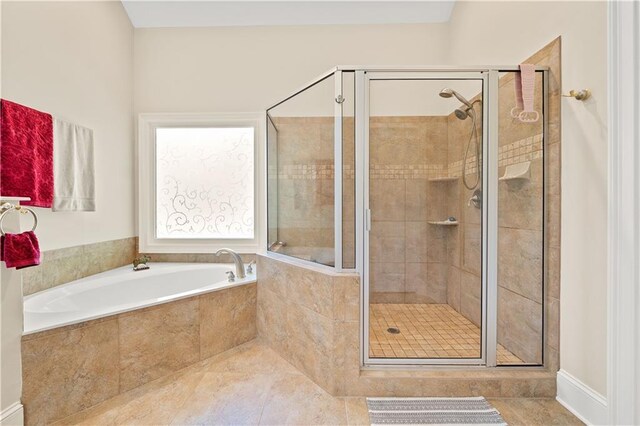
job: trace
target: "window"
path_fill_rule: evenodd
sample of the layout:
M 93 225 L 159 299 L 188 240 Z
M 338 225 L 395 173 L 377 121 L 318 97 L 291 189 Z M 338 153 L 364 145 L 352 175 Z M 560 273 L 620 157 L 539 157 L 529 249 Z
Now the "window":
M 140 116 L 139 194 L 140 206 L 139 212 L 140 250 L 148 252 L 211 252 L 223 246 L 246 252 L 255 252 L 257 248 L 256 211 L 256 142 L 259 131 L 258 117 L 242 115 L 191 116 L 187 115 L 145 115 Z

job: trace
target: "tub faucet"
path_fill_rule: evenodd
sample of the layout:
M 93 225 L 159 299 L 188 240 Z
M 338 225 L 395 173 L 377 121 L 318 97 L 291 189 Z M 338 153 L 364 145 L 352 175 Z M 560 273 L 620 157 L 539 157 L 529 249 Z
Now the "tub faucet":
M 222 254 L 227 254 L 231 255 L 235 264 L 235 270 L 236 268 L 235 276 L 240 279 L 245 278 L 245 269 L 244 264 L 239 254 L 232 250 L 226 248 L 222 248 L 215 253 L 216 256 L 220 256 Z

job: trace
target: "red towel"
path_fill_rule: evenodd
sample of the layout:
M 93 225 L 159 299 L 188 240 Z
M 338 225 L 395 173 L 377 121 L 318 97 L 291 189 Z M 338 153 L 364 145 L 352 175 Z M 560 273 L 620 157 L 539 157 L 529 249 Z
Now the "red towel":
M 21 204 L 41 207 L 52 207 L 53 191 L 53 124 L 51 115 L 5 100 L 1 100 L 0 137 L 0 193 L 5 196 L 21 196 L 30 197 L 31 201 L 25 201 Z
M 33 231 L 29 231 L 17 234 L 6 233 L 0 240 L 0 260 L 5 262 L 7 268 L 15 268 L 20 269 L 40 264 L 40 253 L 39 244 L 36 236 Z

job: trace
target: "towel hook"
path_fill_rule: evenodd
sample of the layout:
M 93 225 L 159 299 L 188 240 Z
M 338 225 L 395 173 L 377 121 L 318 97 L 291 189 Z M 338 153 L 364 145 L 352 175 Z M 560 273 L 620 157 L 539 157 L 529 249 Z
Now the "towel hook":
M 580 90 L 570 90 L 569 94 L 562 94 L 563 97 L 570 97 L 575 98 L 575 99 L 580 101 L 584 101 L 590 98 L 592 92 L 588 89 L 582 89 Z
M 11 211 L 15 211 L 19 213 L 23 213 L 24 214 L 29 213 L 33 216 L 34 222 L 33 226 L 31 231 L 35 231 L 37 227 L 38 223 L 38 219 L 36 214 L 33 210 L 23 206 L 10 204 L 11 203 L 5 203 L 0 206 L 0 212 L 2 212 L 0 215 L 0 235 L 4 236 L 6 234 L 3 228 L 3 222 L 6 215 Z

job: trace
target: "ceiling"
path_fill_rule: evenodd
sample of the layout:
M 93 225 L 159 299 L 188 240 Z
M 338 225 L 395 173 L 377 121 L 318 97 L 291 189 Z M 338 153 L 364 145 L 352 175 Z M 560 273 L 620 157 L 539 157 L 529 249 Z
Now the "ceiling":
M 133 1 L 121 0 L 134 27 L 139 28 L 170 27 L 214 27 L 247 26 L 300 25 L 340 24 L 386 24 L 409 23 L 432 23 L 447 22 L 451 15 L 455 0 L 433 1 L 276 1 L 163 1 L 145 0 Z

